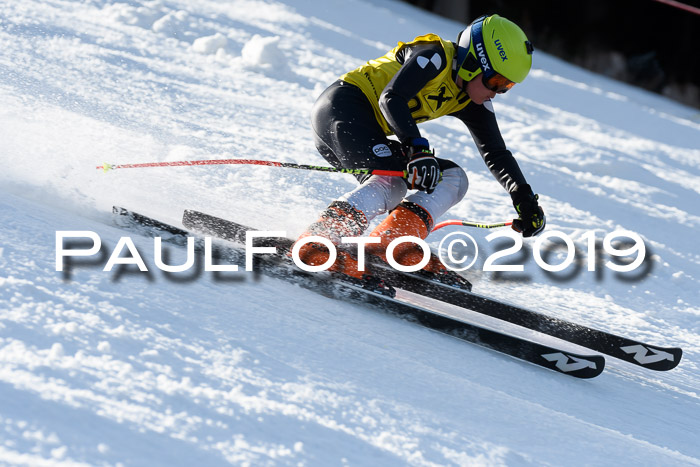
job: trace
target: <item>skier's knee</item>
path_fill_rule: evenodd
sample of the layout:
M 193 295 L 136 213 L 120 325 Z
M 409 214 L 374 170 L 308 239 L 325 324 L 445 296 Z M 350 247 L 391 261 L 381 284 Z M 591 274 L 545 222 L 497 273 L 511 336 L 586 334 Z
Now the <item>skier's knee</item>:
M 395 177 L 373 175 L 364 183 L 351 192 L 344 195 L 340 200 L 346 201 L 356 208 L 363 212 L 367 219 L 371 220 L 378 215 L 385 213 L 394 208 L 403 198 L 407 191 L 406 186 L 402 179 Z
M 460 166 L 456 166 L 443 171 L 442 180 L 441 184 L 446 183 L 449 188 L 454 191 L 454 204 L 460 201 L 466 195 L 468 188 L 468 178 L 465 171 Z
M 466 194 L 468 187 L 468 180 L 466 174 L 463 169 L 456 165 L 443 171 L 442 180 L 431 194 L 419 191 L 412 194 L 406 198 L 407 202 L 417 204 L 427 211 L 433 219 L 437 219 L 453 206 L 457 204 Z

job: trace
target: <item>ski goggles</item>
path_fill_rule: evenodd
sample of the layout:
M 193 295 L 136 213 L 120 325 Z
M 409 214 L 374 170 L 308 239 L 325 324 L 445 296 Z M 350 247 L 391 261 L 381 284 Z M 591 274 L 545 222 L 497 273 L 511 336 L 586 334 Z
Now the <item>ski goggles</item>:
M 508 79 L 499 73 L 495 73 L 488 77 L 485 73 L 482 73 L 482 81 L 485 87 L 489 90 L 493 92 L 501 94 L 506 92 L 512 88 L 516 83 Z

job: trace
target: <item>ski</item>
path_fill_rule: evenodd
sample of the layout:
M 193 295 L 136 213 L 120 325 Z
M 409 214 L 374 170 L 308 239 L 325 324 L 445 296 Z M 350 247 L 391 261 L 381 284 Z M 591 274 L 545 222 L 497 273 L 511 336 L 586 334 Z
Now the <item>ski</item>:
M 266 275 L 292 281 L 303 287 L 325 296 L 337 299 L 351 299 L 357 302 L 373 305 L 381 310 L 389 312 L 428 328 L 511 356 L 558 372 L 579 378 L 593 378 L 603 371 L 605 363 L 604 357 L 596 355 L 581 355 L 461 321 L 432 310 L 405 302 L 320 273 L 307 273 L 295 267 L 283 252 L 275 256 L 266 255 L 257 260 L 257 270 Z M 213 236 L 240 245 L 245 243 L 246 231 L 253 230 L 236 223 L 195 211 L 188 210 L 184 212 L 182 224 L 188 229 L 200 234 Z M 282 252 L 289 250 L 293 242 L 285 237 L 277 239 L 263 239 L 255 246 L 273 246 Z
M 144 215 L 135 212 L 125 208 L 117 206 L 112 206 L 112 213 L 116 215 L 117 222 L 121 226 L 132 226 L 136 225 L 152 229 L 161 233 L 166 233 L 176 237 L 180 237 L 184 238 L 188 236 L 188 232 L 185 230 Z
M 675 347 L 662 347 L 620 336 L 554 317 L 479 295 L 470 291 L 444 284 L 419 275 L 397 271 L 382 261 L 373 261 L 370 257 L 368 261 L 371 270 L 395 287 L 420 294 L 424 296 L 473 311 L 570 342 L 581 346 L 651 370 L 666 371 L 675 368 L 682 358 L 682 349 Z M 185 211 L 183 223 L 203 223 L 209 226 L 213 234 L 222 235 L 229 240 L 240 243 L 245 242 L 245 231 L 250 229 L 235 223 L 194 211 Z M 291 239 L 279 239 L 286 244 L 291 245 Z
M 467 309 L 576 344 L 584 347 L 651 370 L 666 371 L 676 368 L 682 357 L 682 349 L 675 347 L 661 347 L 585 326 L 513 305 L 424 278 L 420 276 L 400 272 L 379 261 L 371 261 L 370 266 L 395 287 L 419 293 L 424 296 Z

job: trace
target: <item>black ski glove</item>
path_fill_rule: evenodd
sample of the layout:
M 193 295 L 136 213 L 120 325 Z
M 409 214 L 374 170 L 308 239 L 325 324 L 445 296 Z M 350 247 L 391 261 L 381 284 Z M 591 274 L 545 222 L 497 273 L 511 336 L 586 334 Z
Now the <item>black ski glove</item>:
M 523 237 L 530 237 L 538 234 L 544 229 L 546 222 L 545 216 L 542 209 L 538 203 L 538 195 L 535 195 L 529 184 L 519 186 L 510 194 L 515 208 L 519 215 L 519 218 L 513 220 L 512 226 L 513 230 L 522 233 Z
M 409 158 L 407 169 L 406 183 L 410 189 L 416 189 L 427 192 L 429 194 L 433 192 L 442 179 L 442 174 L 439 163 L 435 157 L 434 152 L 430 150 L 428 141 L 424 138 L 414 138 L 409 145 L 406 145 L 404 151 Z

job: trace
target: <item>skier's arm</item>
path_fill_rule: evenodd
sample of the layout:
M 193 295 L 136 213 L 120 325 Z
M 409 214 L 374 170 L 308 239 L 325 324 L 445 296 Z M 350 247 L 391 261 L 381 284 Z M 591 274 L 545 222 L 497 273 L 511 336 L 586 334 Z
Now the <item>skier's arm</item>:
M 483 106 L 471 103 L 464 109 L 452 115 L 463 121 L 467 126 L 478 149 L 484 161 L 491 172 L 508 193 L 513 193 L 521 184 L 526 186 L 527 182 L 516 160 L 506 147 L 496 120 L 494 112 L 490 110 L 492 103 L 488 100 Z
M 491 102 L 487 101 L 484 106 L 471 103 L 464 109 L 454 115 L 466 124 L 488 168 L 510 195 L 515 209 L 518 214 L 518 218 L 513 220 L 512 228 L 521 233 L 525 238 L 538 234 L 544 229 L 546 221 L 544 213 L 538 202 L 538 198 L 527 183 L 517 162 L 511 152 L 507 150 L 496 121 Z
M 403 48 L 397 55 L 397 61 L 403 65 L 387 85 L 380 96 L 379 101 L 380 109 L 390 128 L 403 144 L 409 145 L 413 139 L 422 137 L 409 108 L 409 101 L 430 81 L 437 76 L 447 66 L 444 51 L 441 45 L 436 44 L 421 44 Z

